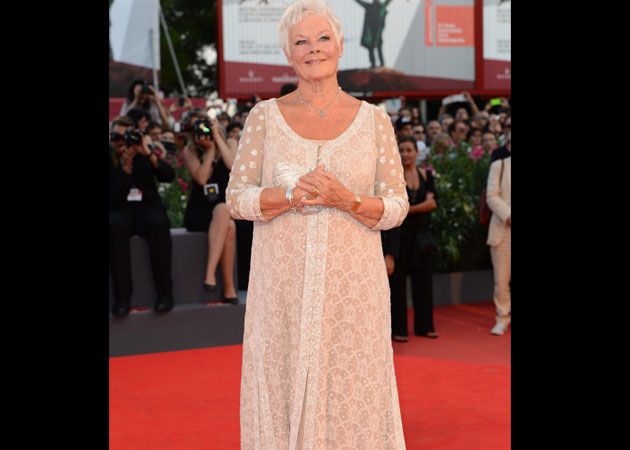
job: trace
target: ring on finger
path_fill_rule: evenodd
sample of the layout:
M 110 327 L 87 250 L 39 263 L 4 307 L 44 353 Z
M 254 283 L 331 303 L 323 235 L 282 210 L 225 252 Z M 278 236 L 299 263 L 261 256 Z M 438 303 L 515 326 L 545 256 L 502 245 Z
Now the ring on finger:
M 316 197 L 318 196 L 319 192 L 319 191 L 316 187 L 312 193 L 313 196 Z

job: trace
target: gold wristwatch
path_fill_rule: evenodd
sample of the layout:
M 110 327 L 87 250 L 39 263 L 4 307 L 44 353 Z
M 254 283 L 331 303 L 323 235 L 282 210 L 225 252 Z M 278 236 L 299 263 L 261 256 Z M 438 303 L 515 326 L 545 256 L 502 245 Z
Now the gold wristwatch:
M 361 204 L 361 200 L 359 196 L 355 194 L 355 200 L 352 204 L 351 207 L 351 211 L 356 213 L 358 210 Z

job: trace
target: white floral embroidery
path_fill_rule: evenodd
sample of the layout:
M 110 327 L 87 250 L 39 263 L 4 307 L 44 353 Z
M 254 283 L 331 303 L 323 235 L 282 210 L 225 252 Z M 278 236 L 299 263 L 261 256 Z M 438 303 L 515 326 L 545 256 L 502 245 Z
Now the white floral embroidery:
M 254 114 L 257 114 L 258 112 L 258 108 L 254 108 L 253 111 Z
M 395 163 L 394 159 L 390 159 L 390 165 L 394 165 Z
M 246 140 L 245 144 L 246 143 L 247 144 L 251 143 L 251 138 L 247 137 Z
M 245 165 L 241 165 L 240 168 L 241 171 L 244 171 L 246 169 Z
M 384 164 L 386 159 L 385 156 L 381 156 L 379 160 L 381 164 Z
M 394 189 L 389 188 L 387 192 L 388 192 L 388 195 L 392 195 L 394 191 L 392 190 Z
M 251 132 L 252 127 L 250 125 L 247 129 L 247 132 Z
M 385 151 L 384 147 L 381 147 L 380 149 L 380 153 L 384 153 Z
M 242 176 L 241 179 L 243 182 L 247 182 L 248 179 L 247 176 Z
M 385 141 L 386 139 L 386 135 L 382 135 L 382 140 Z
M 394 142 L 392 141 L 394 141 L 394 137 L 392 136 L 390 136 L 390 141 Z
M 251 151 L 251 155 L 254 156 L 258 155 L 257 154 L 257 150 L 255 149 L 254 149 Z
M 378 126 L 379 130 L 383 130 L 383 127 L 380 123 Z
M 385 112 L 381 112 L 381 117 L 385 119 L 386 117 L 387 119 L 387 116 Z
M 259 131 L 263 128 L 259 125 L 256 126 L 256 131 Z
M 254 169 L 255 167 L 256 169 L 256 163 L 254 161 L 250 161 L 249 164 L 250 168 Z
M 235 161 L 239 160 L 241 156 L 240 154 L 237 154 L 235 158 Z
M 385 190 L 386 184 L 384 182 L 380 182 L 380 191 L 381 191 Z
M 391 176 L 395 176 L 396 174 L 396 170 L 394 169 L 392 169 L 390 173 Z
M 264 115 L 262 115 L 258 116 L 259 121 L 260 120 L 263 120 L 264 119 Z
M 238 147 L 238 149 L 241 149 L 243 147 L 243 143 L 240 143 Z

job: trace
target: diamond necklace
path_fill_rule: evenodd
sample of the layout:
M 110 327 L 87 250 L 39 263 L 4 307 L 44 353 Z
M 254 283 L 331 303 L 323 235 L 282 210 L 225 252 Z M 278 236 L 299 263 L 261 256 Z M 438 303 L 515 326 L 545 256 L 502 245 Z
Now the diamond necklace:
M 327 104 L 323 109 L 321 109 L 309 103 L 304 100 L 303 99 L 300 94 L 299 89 L 297 90 L 297 94 L 300 101 L 303 104 L 308 108 L 312 108 L 311 107 L 315 108 L 319 110 L 318 115 L 319 113 L 319 117 L 323 118 L 324 120 L 328 120 L 328 117 L 323 117 L 325 113 L 325 111 L 339 96 L 342 90 L 340 86 L 339 87 L 336 96 L 332 99 L 333 100 Z

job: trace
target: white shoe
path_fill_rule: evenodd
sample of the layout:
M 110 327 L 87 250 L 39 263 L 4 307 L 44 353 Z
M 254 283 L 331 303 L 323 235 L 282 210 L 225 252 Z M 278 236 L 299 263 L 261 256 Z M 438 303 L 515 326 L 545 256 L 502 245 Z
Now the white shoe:
M 505 320 L 497 319 L 497 321 L 495 325 L 491 330 L 491 334 L 496 335 L 503 335 L 509 326 L 510 320 Z

